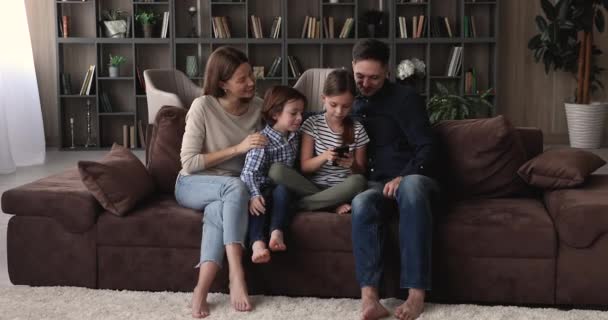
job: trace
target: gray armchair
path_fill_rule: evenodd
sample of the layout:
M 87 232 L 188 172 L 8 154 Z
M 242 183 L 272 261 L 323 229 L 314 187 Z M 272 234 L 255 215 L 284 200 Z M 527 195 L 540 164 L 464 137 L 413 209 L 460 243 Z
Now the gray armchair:
M 312 68 L 306 70 L 300 77 L 294 86 L 295 90 L 296 89 L 306 96 L 308 100 L 308 106 L 306 111 L 323 111 L 323 106 L 321 96 L 325 80 L 330 72 L 334 70 L 330 68 L 326 69 L 318 68 Z
M 202 95 L 202 89 L 194 83 L 181 71 L 173 69 L 149 69 L 144 71 L 144 76 L 146 87 L 146 92 L 148 112 L 148 123 L 153 125 L 157 112 L 164 106 L 173 106 L 182 107 L 188 109 L 192 103 L 194 99 Z

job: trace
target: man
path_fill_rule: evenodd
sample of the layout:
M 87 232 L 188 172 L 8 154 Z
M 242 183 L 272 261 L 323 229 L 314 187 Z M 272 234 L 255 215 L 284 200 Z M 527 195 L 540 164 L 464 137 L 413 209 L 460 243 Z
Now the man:
M 384 225 L 393 211 L 383 209 L 385 202 L 396 200 L 399 214 L 399 241 L 401 265 L 400 288 L 408 288 L 408 299 L 394 311 L 394 315 L 400 319 L 416 319 L 423 311 L 426 290 L 431 290 L 431 242 L 432 224 L 431 197 L 439 191 L 438 184 L 430 177 L 435 145 L 423 99 L 411 88 L 387 81 L 388 71 L 389 47 L 382 42 L 374 39 L 359 40 L 353 49 L 353 70 L 359 93 L 353 108 L 353 116 L 363 124 L 371 140 L 368 146 L 368 161 L 369 189 L 356 196 L 352 202 L 352 232 L 357 278 L 361 288 L 362 300 L 362 319 L 377 319 L 390 315 L 385 307 L 380 304 L 378 291 L 383 265 Z

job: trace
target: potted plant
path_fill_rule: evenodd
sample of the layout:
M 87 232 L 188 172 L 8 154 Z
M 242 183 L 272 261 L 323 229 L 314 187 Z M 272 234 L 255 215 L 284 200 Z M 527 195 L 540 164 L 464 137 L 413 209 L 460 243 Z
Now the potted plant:
M 493 93 L 492 87 L 478 96 L 469 96 L 463 97 L 456 94 L 450 93 L 448 89 L 442 84 L 437 81 L 436 85 L 438 93 L 433 95 L 429 100 L 427 106 L 427 110 L 430 122 L 433 124 L 443 120 L 459 120 L 493 116 L 494 108 L 493 104 L 488 101 L 488 97 Z
M 415 88 L 417 87 L 417 81 L 415 81 L 419 79 L 421 80 L 425 78 L 426 72 L 426 65 L 422 60 L 415 58 L 402 60 L 399 64 L 398 63 L 396 76 L 398 82 L 404 85 L 411 86 Z
M 152 37 L 153 29 L 157 21 L 158 15 L 152 11 L 140 11 L 135 17 L 136 21 L 138 21 L 142 26 L 143 31 L 144 35 L 145 38 L 149 38 Z
M 126 62 L 126 58 L 123 56 L 118 55 L 114 55 L 114 56 L 110 54 L 109 57 L 109 77 L 119 77 L 119 71 L 120 65 L 121 65 Z
M 571 73 L 577 81 L 577 85 L 573 103 L 565 103 L 565 107 L 571 147 L 588 148 L 600 148 L 603 131 L 603 125 L 607 109 L 606 103 L 591 102 L 591 94 L 603 88 L 598 75 L 605 70 L 596 64 L 595 58 L 603 53 L 593 43 L 593 31 L 604 32 L 604 17 L 601 7 L 608 9 L 608 0 L 559 0 L 554 3 L 548 0 L 541 0 L 542 8 L 545 16 L 536 15 L 536 23 L 539 33 L 529 40 L 528 48 L 533 51 L 536 62 L 542 61 L 545 67 L 545 72 L 561 70 Z
M 105 28 L 107 37 L 116 38 L 124 38 L 126 34 L 127 30 L 127 21 L 125 20 L 126 16 L 127 16 L 125 12 L 119 9 L 110 9 L 103 12 L 103 21 Z

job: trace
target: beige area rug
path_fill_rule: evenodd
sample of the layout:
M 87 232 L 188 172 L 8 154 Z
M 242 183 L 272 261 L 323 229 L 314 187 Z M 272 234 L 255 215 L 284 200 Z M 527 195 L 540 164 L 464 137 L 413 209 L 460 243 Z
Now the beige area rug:
M 0 288 L 0 319 L 172 319 L 190 319 L 190 311 L 188 307 L 191 294 L 187 293 L 95 290 L 71 287 L 38 287 L 17 286 L 8 288 Z M 358 319 L 359 301 L 351 299 L 331 299 L 254 296 L 255 310 L 249 313 L 240 313 L 232 310 L 229 304 L 229 295 L 212 293 L 209 300 L 212 306 L 210 319 L 248 319 L 252 320 L 281 319 Z M 608 319 L 608 312 L 585 310 L 577 310 L 563 311 L 554 309 L 493 306 L 459 305 L 428 304 L 425 312 L 420 319 L 533 319 Z M 396 299 L 387 299 L 382 302 L 392 310 L 402 302 Z

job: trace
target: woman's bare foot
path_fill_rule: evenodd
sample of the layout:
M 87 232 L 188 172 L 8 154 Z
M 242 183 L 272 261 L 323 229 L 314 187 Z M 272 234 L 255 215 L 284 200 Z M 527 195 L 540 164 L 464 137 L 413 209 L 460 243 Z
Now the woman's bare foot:
M 245 279 L 243 273 L 237 274 L 230 274 L 230 285 L 229 283 L 230 291 L 230 295 L 231 303 L 235 310 L 243 312 L 252 310 L 252 305 L 249 298 L 246 285 Z
M 268 250 L 264 241 L 258 240 L 260 241 L 255 241 L 252 247 L 253 252 L 252 257 L 252 262 L 255 263 L 268 263 L 270 260 L 270 251 Z
M 394 314 L 397 319 L 404 320 L 412 320 L 416 319 L 421 315 L 424 310 L 424 306 L 425 292 L 419 289 L 410 289 L 409 292 L 408 299 L 404 303 L 397 307 Z
M 352 207 L 351 206 L 350 204 L 342 204 L 336 208 L 335 212 L 340 215 L 346 214 L 350 212 Z
M 193 291 L 192 304 L 192 318 L 204 318 L 210 315 L 209 306 L 206 300 L 206 294 L 200 286 L 196 286 Z
M 282 231 L 277 229 L 271 232 L 271 235 L 269 243 L 269 247 L 271 251 L 285 251 L 287 248 L 284 242 L 283 232 Z

